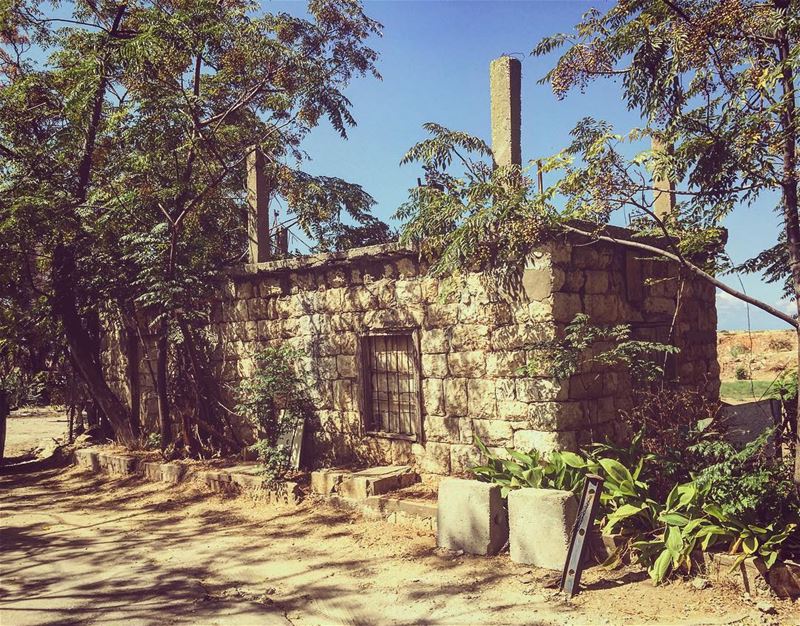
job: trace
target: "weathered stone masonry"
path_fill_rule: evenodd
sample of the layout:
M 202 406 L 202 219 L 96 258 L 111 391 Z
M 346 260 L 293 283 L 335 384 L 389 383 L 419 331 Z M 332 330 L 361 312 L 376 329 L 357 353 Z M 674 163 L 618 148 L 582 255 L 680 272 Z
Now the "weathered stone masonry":
M 587 313 L 595 325 L 631 324 L 637 338 L 675 344 L 682 351 L 667 361 L 667 374 L 680 385 L 699 387 L 712 398 L 718 397 L 719 373 L 716 357 L 716 312 L 713 286 L 692 277 L 680 277 L 676 263 L 642 258 L 638 252 L 604 243 L 564 239 L 537 246 L 511 286 L 489 274 L 473 273 L 458 282 L 433 278 L 415 251 L 394 244 L 356 249 L 347 252 L 267 261 L 271 248 L 268 214 L 269 185 L 262 160 L 255 151 L 248 159 L 248 197 L 251 264 L 232 273 L 210 306 L 206 337 L 213 348 L 213 368 L 230 393 L 253 369 L 253 356 L 264 347 L 283 343 L 297 348 L 304 355 L 297 364 L 309 380 L 315 416 L 309 428 L 314 444 L 309 457 L 316 467 L 351 460 L 378 463 L 415 464 L 422 473 L 457 474 L 479 461 L 473 437 L 477 434 L 488 446 L 546 450 L 576 447 L 609 435 L 618 437 L 618 413 L 631 407 L 631 381 L 623 369 L 584 368 L 566 381 L 520 375 L 520 369 L 532 357 L 531 344 L 560 336 L 577 313 Z M 418 396 L 421 426 L 414 437 L 392 438 L 367 433 L 372 412 L 366 399 L 364 336 L 403 329 L 417 359 Z M 519 60 L 503 57 L 492 62 L 490 70 L 493 153 L 497 166 L 520 165 L 521 69 Z M 140 365 L 143 421 L 153 431 L 158 408 L 152 390 L 152 363 Z M 122 393 L 123 356 L 113 340 L 104 354 L 106 365 Z M 675 197 L 659 192 L 659 210 L 669 211 Z M 630 237 L 629 231 L 610 228 L 616 238 Z M 657 181 L 657 189 L 672 190 L 669 181 Z
M 213 347 L 214 369 L 230 390 L 253 369 L 253 355 L 266 345 L 287 344 L 305 354 L 298 364 L 309 380 L 316 415 L 311 426 L 315 466 L 354 460 L 377 463 L 413 463 L 424 473 L 457 474 L 479 460 L 473 441 L 476 434 L 490 446 L 547 449 L 576 447 L 615 432 L 618 412 L 631 406 L 631 387 L 626 371 L 581 371 L 566 381 L 520 375 L 519 369 L 531 357 L 530 344 L 556 336 L 578 312 L 588 313 L 596 324 L 631 323 L 638 337 L 667 342 L 672 328 L 673 342 L 682 349 L 667 369 L 683 384 L 703 386 L 712 397 L 718 393 L 713 287 L 688 278 L 681 287 L 674 264 L 637 258 L 637 254 L 600 243 L 588 245 L 564 241 L 545 244 L 533 252 L 515 287 L 499 286 L 495 277 L 475 272 L 458 283 L 431 277 L 414 251 L 391 245 L 249 265 L 231 275 L 211 306 L 208 334 Z M 422 431 L 415 442 L 365 434 L 364 386 L 360 338 L 369 332 L 415 329 L 421 370 Z M 156 413 L 148 367 L 142 365 L 144 423 L 155 423 Z M 680 306 L 675 317 L 676 299 L 680 289 Z

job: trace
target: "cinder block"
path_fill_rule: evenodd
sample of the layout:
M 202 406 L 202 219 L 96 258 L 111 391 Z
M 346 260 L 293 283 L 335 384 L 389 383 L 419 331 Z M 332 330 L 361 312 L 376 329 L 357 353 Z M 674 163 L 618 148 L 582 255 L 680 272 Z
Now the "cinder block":
M 569 491 L 546 489 L 525 488 L 511 491 L 508 498 L 508 507 L 510 534 L 509 538 L 511 559 L 516 562 L 554 570 L 562 570 L 566 560 L 571 533 L 578 510 L 578 502 L 573 493 Z
M 508 520 L 506 508 L 501 493 L 500 486 L 471 480 L 448 478 L 441 481 L 439 485 L 437 515 L 437 542 L 438 546 L 454 550 L 462 550 L 470 554 L 489 555 L 495 554 L 502 549 L 508 538 Z

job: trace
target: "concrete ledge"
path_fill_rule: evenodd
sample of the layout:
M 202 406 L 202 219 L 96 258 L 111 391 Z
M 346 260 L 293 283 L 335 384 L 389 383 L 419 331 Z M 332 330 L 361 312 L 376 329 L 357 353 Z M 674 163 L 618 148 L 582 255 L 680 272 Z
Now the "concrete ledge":
M 328 497 L 333 494 L 355 500 L 363 500 L 372 496 L 381 495 L 407 487 L 419 481 L 419 476 L 408 466 L 381 466 L 353 472 L 333 469 L 323 469 L 312 472 L 311 479 L 312 491 L 320 495 Z
M 122 476 L 129 476 L 137 473 L 137 458 L 133 456 L 103 452 L 98 453 L 100 468 L 110 474 Z
M 437 519 L 437 545 L 452 550 L 462 550 L 467 553 L 483 555 L 493 555 L 500 551 L 505 545 L 508 539 L 508 517 L 502 497 L 500 486 L 476 481 L 450 478 L 440 481 L 438 498 Z
M 202 484 L 217 493 L 227 493 L 245 491 L 255 492 L 258 497 L 274 503 L 298 504 L 302 499 L 302 491 L 298 483 L 290 481 L 268 482 L 262 477 L 255 466 L 240 466 L 228 469 L 213 470 L 196 472 L 186 465 L 179 463 L 163 463 L 148 461 L 141 461 L 135 456 L 98 451 L 83 448 L 75 451 L 73 458 L 75 464 L 97 473 L 103 472 L 112 475 L 127 476 L 138 475 L 149 481 L 176 484 L 195 478 Z
M 570 537 L 577 513 L 579 503 L 572 492 L 549 489 L 521 488 L 510 492 L 508 497 L 509 535 L 511 561 L 559 571 L 563 569 L 568 553 Z
M 357 512 L 368 519 L 376 519 L 395 524 L 407 524 L 436 532 L 438 507 L 436 502 L 429 502 L 409 500 L 383 495 L 369 497 L 363 500 L 356 500 L 333 494 L 325 500 L 335 507 Z

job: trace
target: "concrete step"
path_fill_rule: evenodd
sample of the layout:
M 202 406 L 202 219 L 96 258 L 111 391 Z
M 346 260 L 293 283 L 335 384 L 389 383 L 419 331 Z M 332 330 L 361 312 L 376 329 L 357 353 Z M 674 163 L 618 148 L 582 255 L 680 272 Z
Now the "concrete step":
M 370 497 L 389 493 L 409 486 L 419 481 L 419 475 L 409 466 L 400 466 L 392 465 L 375 467 L 357 471 L 353 471 L 330 469 L 324 469 L 312 472 L 311 479 L 312 490 L 317 494 L 327 497 L 335 494 L 341 497 L 356 500 L 365 500 Z

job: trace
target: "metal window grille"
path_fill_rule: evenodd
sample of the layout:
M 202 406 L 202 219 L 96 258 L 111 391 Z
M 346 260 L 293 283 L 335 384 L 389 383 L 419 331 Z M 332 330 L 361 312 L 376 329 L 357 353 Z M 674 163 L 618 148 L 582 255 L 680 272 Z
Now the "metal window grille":
M 368 432 L 399 438 L 418 439 L 420 431 L 420 378 L 418 353 L 413 332 L 377 334 L 364 337 L 362 350 L 365 384 L 365 425 Z

